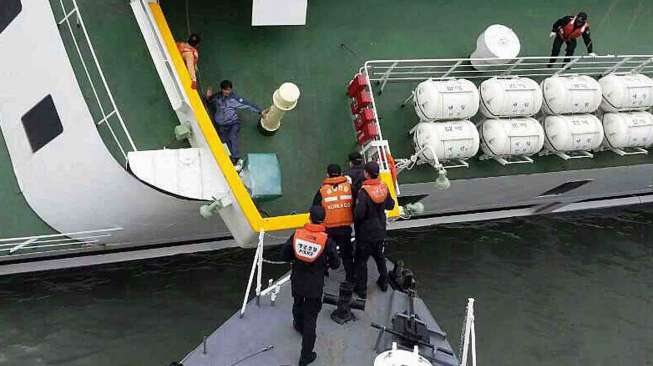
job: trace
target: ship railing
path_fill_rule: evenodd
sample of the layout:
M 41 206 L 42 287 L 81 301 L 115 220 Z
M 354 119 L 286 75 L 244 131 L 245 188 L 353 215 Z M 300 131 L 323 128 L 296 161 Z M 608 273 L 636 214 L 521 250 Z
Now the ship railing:
M 77 55 L 97 105 L 99 116 L 94 116 L 96 126 L 106 126 L 122 155 L 127 163 L 127 151 L 138 151 L 112 94 L 90 38 L 76 0 L 66 0 L 68 6 L 64 5 L 64 0 L 58 0 L 62 13 L 62 17 L 56 21 L 59 27 L 65 24 Z M 126 143 L 117 136 L 120 131 L 128 141 Z M 101 86 L 97 86 L 97 80 L 91 74 L 99 77 Z M 111 121 L 117 121 L 118 127 L 113 126 Z M 87 61 L 90 56 L 92 62 Z M 77 31 L 75 29 L 81 30 L 81 34 Z
M 46 251 L 59 249 L 76 245 L 81 246 L 88 246 L 107 242 L 114 232 L 124 230 L 121 228 L 115 227 L 96 230 L 92 230 L 58 234 L 53 234 L 36 236 L 20 237 L 0 239 L 0 253 L 11 255 L 25 250 L 36 251 Z
M 271 304 L 274 306 L 278 294 L 282 286 L 290 280 L 290 275 L 288 274 L 283 277 L 276 282 L 271 279 L 269 279 L 267 288 L 262 289 L 262 281 L 263 263 L 276 264 L 286 264 L 286 262 L 279 262 L 265 259 L 263 255 L 264 247 L 265 231 L 260 231 L 254 258 L 252 265 L 248 282 L 239 315 L 240 318 L 244 317 L 251 290 L 255 279 L 255 293 L 257 306 L 261 305 L 261 298 L 270 295 Z
M 471 353 L 471 360 L 472 366 L 476 366 L 476 342 L 474 320 L 474 304 L 475 300 L 473 298 L 469 298 L 466 310 L 466 315 L 461 334 L 459 353 L 461 355 L 460 366 L 468 366 L 468 358 Z
M 366 61 L 361 69 L 375 85 L 377 93 L 381 94 L 389 83 L 404 82 L 419 82 L 429 79 L 440 80 L 454 78 L 477 79 L 485 79 L 493 77 L 505 77 L 516 76 L 536 78 L 543 78 L 555 75 L 581 74 L 595 76 L 604 76 L 611 73 L 619 74 L 638 73 L 653 75 L 653 55 L 587 55 L 583 56 L 534 56 L 518 57 L 513 59 L 499 60 L 492 58 L 464 58 L 430 59 L 374 60 Z M 477 65 L 478 69 L 473 66 Z
M 495 77 L 527 77 L 538 79 L 556 75 L 571 75 L 580 74 L 601 77 L 612 73 L 619 74 L 640 73 L 653 76 L 653 55 L 588 55 L 584 56 L 529 56 L 510 59 L 482 58 L 409 59 L 368 60 L 358 70 L 367 80 L 378 136 L 363 146 L 362 152 L 372 152 L 381 167 L 382 172 L 388 172 L 390 165 L 388 141 L 383 139 L 380 112 L 378 98 L 389 84 L 415 84 L 429 79 L 438 80 L 461 78 L 478 81 Z M 445 166 L 435 166 L 442 187 L 448 187 Z M 399 159 L 397 166 L 402 170 L 413 165 L 415 156 L 410 159 Z M 401 102 L 400 107 L 404 106 L 414 98 L 412 90 Z M 468 166 L 463 160 L 450 167 Z

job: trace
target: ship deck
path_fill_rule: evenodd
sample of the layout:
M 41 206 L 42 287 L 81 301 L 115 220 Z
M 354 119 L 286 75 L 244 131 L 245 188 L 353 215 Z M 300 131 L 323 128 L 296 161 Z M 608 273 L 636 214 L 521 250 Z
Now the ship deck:
M 304 211 L 309 204 L 328 163 L 346 164 L 346 155 L 356 148 L 345 93 L 346 83 L 366 59 L 466 57 L 474 50 L 477 36 L 490 24 L 499 23 L 510 26 L 519 36 L 522 46 L 521 55 L 547 55 L 550 49 L 549 31 L 552 22 L 560 16 L 578 11 L 561 0 L 539 3 L 529 3 L 515 0 L 493 1 L 466 0 L 454 2 L 413 1 L 409 4 L 390 0 L 355 2 L 340 0 L 310 3 L 306 26 L 278 27 L 254 27 L 250 25 L 251 1 L 167 0 L 161 4 L 176 39 L 185 39 L 189 29 L 202 35 L 200 66 L 200 87 L 217 86 L 222 79 L 232 79 L 237 93 L 263 107 L 270 105 L 272 92 L 284 81 L 294 81 L 302 92 L 297 108 L 285 116 L 281 130 L 274 137 L 263 137 L 257 130 L 257 117 L 246 112 L 242 114 L 241 142 L 243 155 L 249 152 L 273 152 L 278 155 L 282 168 L 284 197 L 257 205 L 262 212 L 273 215 Z M 187 145 L 174 140 L 173 128 L 178 122 L 166 96 L 128 2 L 124 0 L 91 1 L 78 0 L 81 12 L 110 87 L 136 145 L 140 150 L 182 147 Z M 651 54 L 649 35 L 653 34 L 653 8 L 644 0 L 593 2 L 582 9 L 589 13 L 596 53 L 603 54 Z M 601 152 L 593 159 L 564 161 L 554 156 L 536 158 L 536 163 L 504 167 L 493 161 L 470 160 L 471 168 L 450 170 L 449 178 L 457 179 L 605 167 L 653 162 L 652 156 L 619 157 L 611 152 Z M 18 191 L 4 146 L 0 145 L 0 188 L 0 201 L 6 209 L 0 211 L 0 237 L 47 233 L 51 231 L 29 208 Z M 384 137 L 389 140 L 394 158 L 406 158 L 413 153 L 409 130 L 417 120 L 411 108 L 402 109 L 398 106 L 415 84 L 389 85 L 378 100 Z M 95 104 L 67 32 L 62 29 L 62 35 L 92 113 Z M 400 184 L 432 181 L 436 175 L 429 166 L 400 174 Z M 123 160 L 106 128 L 100 126 L 99 131 L 117 160 Z M 63 17 L 59 0 L 50 0 L 56 19 Z M 585 54 L 584 46 L 580 43 L 576 54 Z M 71 0 L 64 0 L 69 9 Z

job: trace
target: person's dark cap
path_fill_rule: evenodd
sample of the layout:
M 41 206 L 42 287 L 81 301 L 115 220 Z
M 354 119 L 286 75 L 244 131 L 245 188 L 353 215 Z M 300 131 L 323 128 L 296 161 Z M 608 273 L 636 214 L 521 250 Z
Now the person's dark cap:
M 348 156 L 348 160 L 353 163 L 358 164 L 360 164 L 362 161 L 362 155 L 358 152 L 354 151 L 356 152 L 351 152 Z
M 193 34 L 190 35 L 187 42 L 190 46 L 195 47 L 200 44 L 201 38 L 198 34 L 193 33 Z
M 342 174 L 341 167 L 337 164 L 329 164 L 327 168 L 327 173 L 329 177 L 336 177 L 341 175 Z
M 310 208 L 309 215 L 310 213 L 310 219 L 311 223 L 315 224 L 319 224 L 323 222 L 326 214 L 324 208 L 320 206 L 315 205 Z
M 583 12 L 579 12 L 577 15 L 577 20 L 584 22 L 587 21 L 588 17 L 587 13 Z
M 374 178 L 378 177 L 380 169 L 378 163 L 372 161 L 367 163 L 366 163 L 364 168 L 367 173 L 373 178 Z

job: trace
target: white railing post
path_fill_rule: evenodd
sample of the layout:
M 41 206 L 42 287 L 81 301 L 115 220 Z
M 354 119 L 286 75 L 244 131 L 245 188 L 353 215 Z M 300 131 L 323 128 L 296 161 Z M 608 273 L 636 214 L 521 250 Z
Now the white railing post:
M 652 57 L 647 60 L 644 61 L 639 65 L 632 70 L 633 73 L 638 73 L 642 71 L 646 66 L 652 63 L 653 63 L 653 57 Z
M 446 78 L 453 72 L 457 69 L 459 65 L 461 65 L 464 60 L 459 60 L 446 71 L 441 77 L 442 78 Z
M 260 302 L 262 282 L 263 257 L 263 248 L 264 234 L 265 234 L 263 230 L 260 231 L 259 236 L 258 246 L 260 246 L 260 252 L 258 257 L 257 268 L 258 266 L 257 275 L 256 295 L 257 299 L 256 302 L 260 307 Z
M 565 71 L 569 69 L 578 62 L 582 58 L 578 57 L 580 58 L 575 58 L 569 62 L 565 64 L 565 66 L 557 71 L 552 75 L 558 75 Z
M 463 330 L 462 341 L 462 354 L 461 359 L 460 366 L 467 366 L 467 362 L 469 353 L 469 349 L 471 346 L 472 362 L 472 366 L 476 366 L 475 332 L 474 321 L 474 309 L 473 305 L 475 300 L 473 298 L 469 298 L 468 300 L 466 316 Z
M 382 75 L 382 79 L 380 82 L 379 94 L 381 94 L 383 91 L 392 72 L 394 68 L 397 64 L 399 62 L 394 62 L 386 72 Z M 371 88 L 371 83 L 370 85 L 370 90 Z
M 260 294 L 260 287 L 262 267 L 263 247 L 264 231 L 262 230 L 259 234 L 259 238 L 255 254 L 250 273 L 246 290 L 242 304 L 239 317 L 242 318 L 244 315 L 249 295 L 255 275 L 258 268 L 257 283 L 256 292 L 258 297 Z
M 601 76 L 605 76 L 612 73 L 613 72 L 617 71 L 619 68 L 631 60 L 631 57 L 626 57 L 620 61 L 604 72 L 603 72 Z

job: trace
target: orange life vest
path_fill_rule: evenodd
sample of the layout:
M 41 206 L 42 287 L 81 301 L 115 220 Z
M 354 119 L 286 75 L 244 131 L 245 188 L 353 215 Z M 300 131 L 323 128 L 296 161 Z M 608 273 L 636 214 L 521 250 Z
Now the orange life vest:
M 573 17 L 568 24 L 563 27 L 562 37 L 565 41 L 578 38 L 586 31 L 589 26 L 589 22 L 587 20 L 584 25 L 576 29 L 574 25 L 576 18 L 577 17 Z
M 197 49 L 189 45 L 188 43 L 184 42 L 177 42 L 177 46 L 179 51 L 182 56 L 186 53 L 191 52 L 193 56 L 194 61 L 194 65 L 198 63 L 198 59 L 199 57 Z
M 320 191 L 322 199 L 321 203 L 325 210 L 326 214 L 324 224 L 328 228 L 352 225 L 353 221 L 353 213 L 352 209 L 353 203 L 351 184 L 348 182 L 347 177 L 341 176 L 328 178 L 323 181 Z
M 297 229 L 294 235 L 293 242 L 293 246 L 295 258 L 306 263 L 313 263 L 323 252 L 325 250 L 328 238 L 323 225 L 309 224 L 305 224 L 303 228 Z
M 378 204 L 383 203 L 386 199 L 389 192 L 386 184 L 377 178 L 378 179 L 369 179 L 364 181 L 362 187 L 367 193 L 372 200 L 374 202 Z

